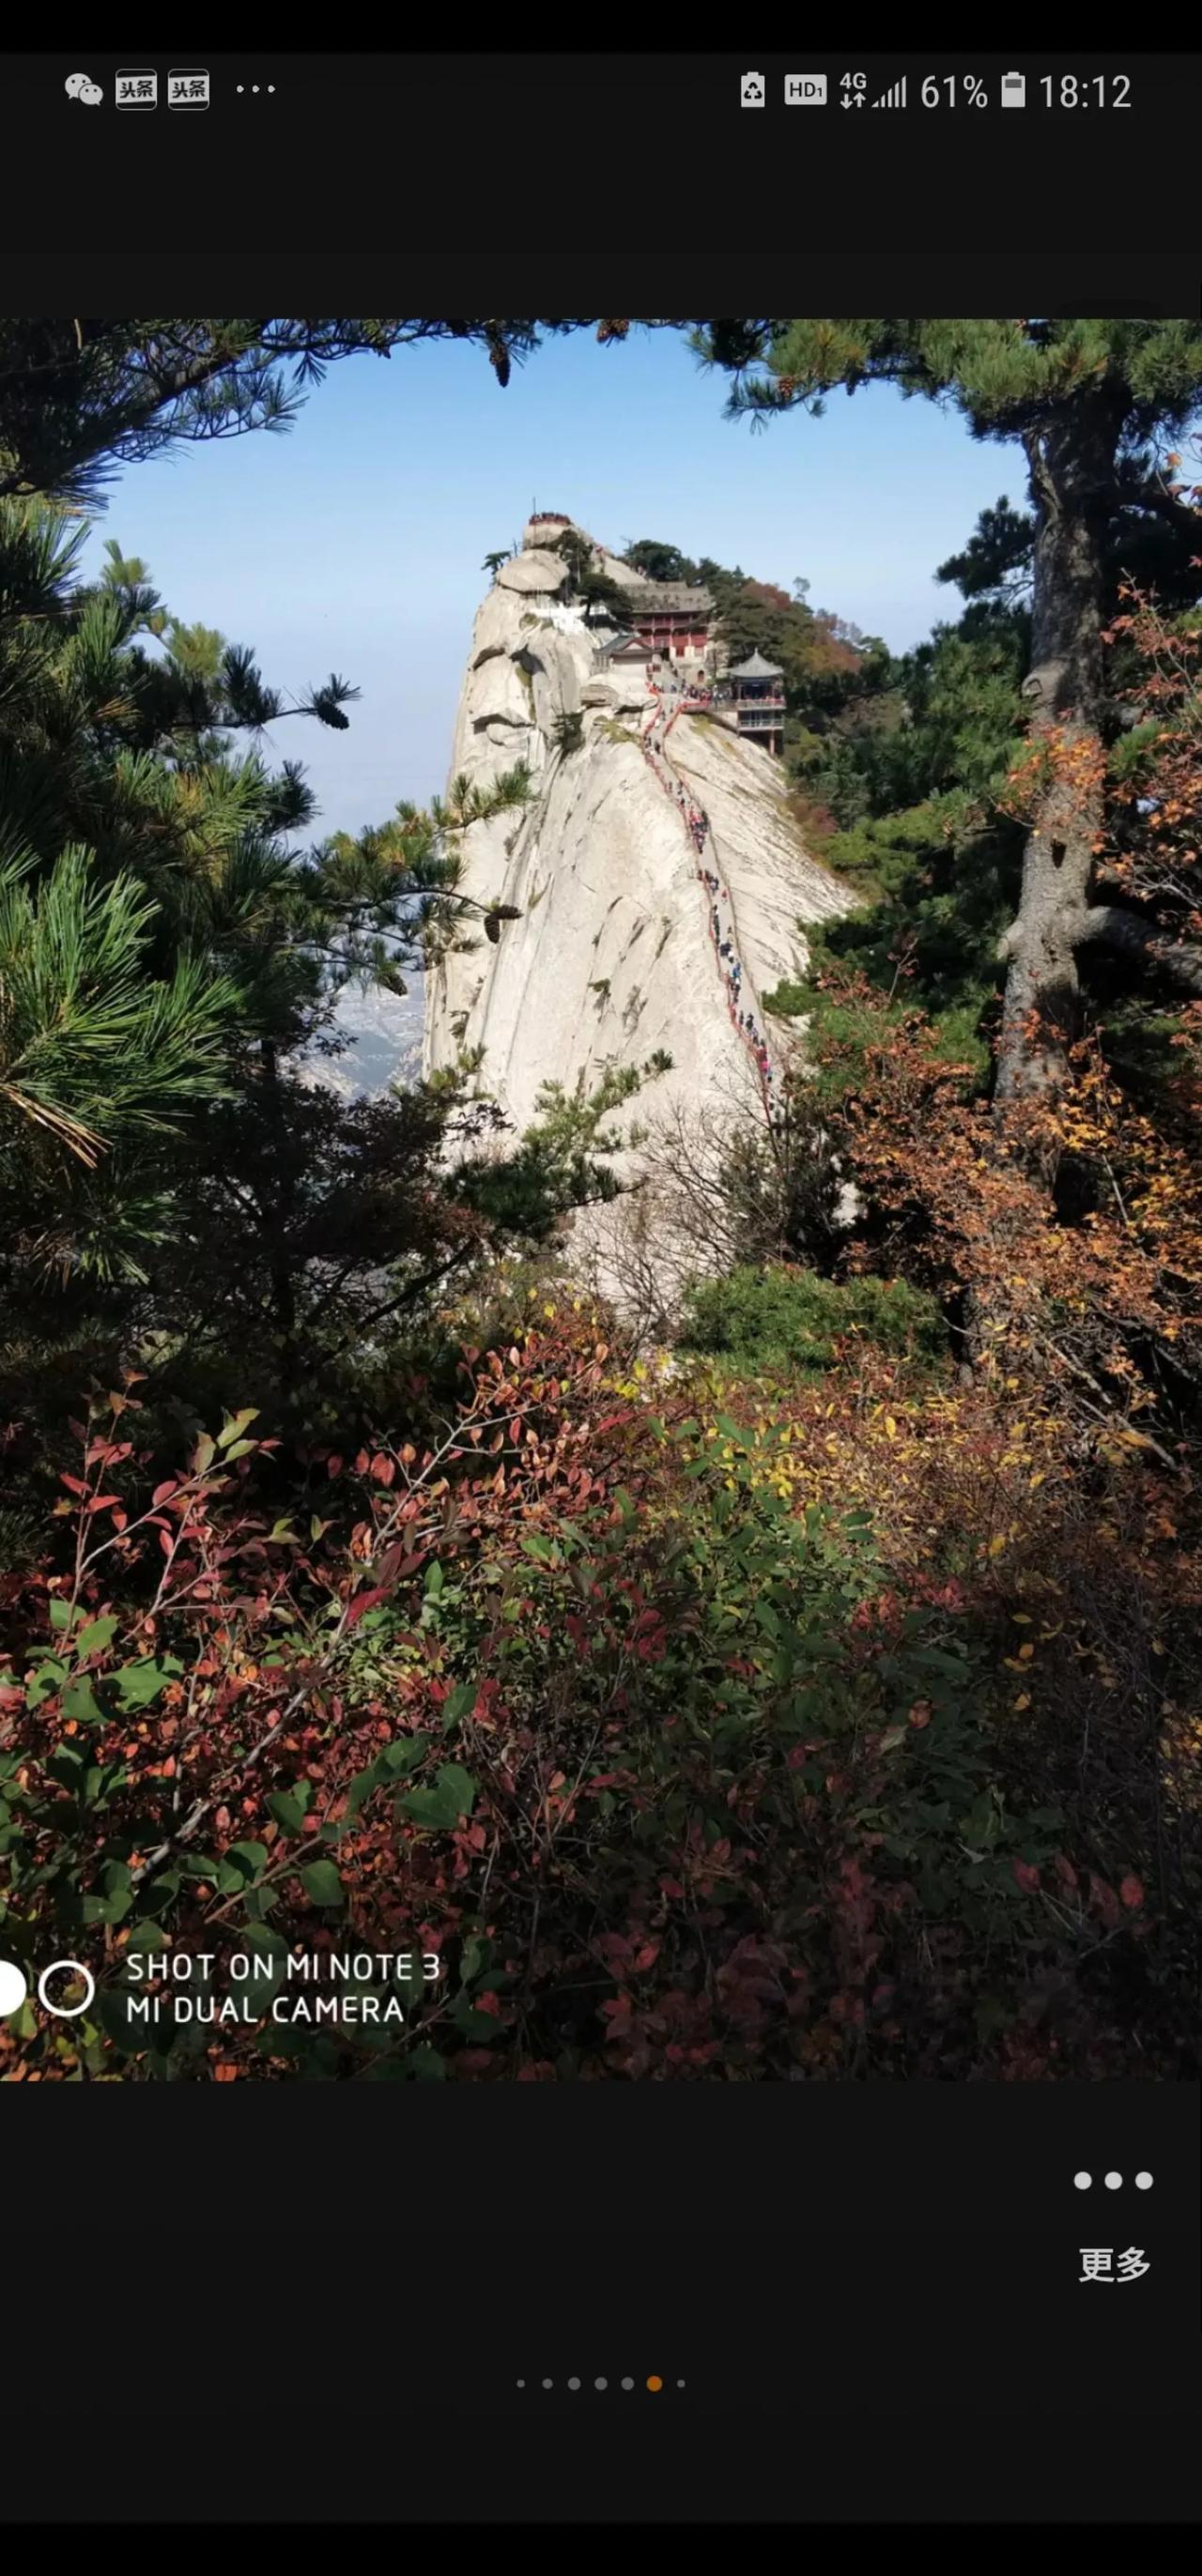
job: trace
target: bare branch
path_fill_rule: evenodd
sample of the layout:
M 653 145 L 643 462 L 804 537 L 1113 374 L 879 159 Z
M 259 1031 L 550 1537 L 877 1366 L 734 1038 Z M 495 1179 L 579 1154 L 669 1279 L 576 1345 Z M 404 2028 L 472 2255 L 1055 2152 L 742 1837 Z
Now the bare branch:
M 1074 948 L 1102 945 L 1157 970 L 1181 990 L 1202 997 L 1202 950 L 1167 939 L 1155 925 L 1119 905 L 1103 905 L 1088 908 L 1074 937 Z

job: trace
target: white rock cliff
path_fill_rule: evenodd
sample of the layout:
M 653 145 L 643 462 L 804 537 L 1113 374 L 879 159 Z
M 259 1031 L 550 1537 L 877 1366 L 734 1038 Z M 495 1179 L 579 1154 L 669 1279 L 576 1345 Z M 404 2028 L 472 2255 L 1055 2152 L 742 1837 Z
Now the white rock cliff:
M 711 715 L 674 711 L 671 695 L 656 701 L 644 668 L 609 665 L 580 607 L 569 602 L 565 561 L 528 537 L 520 553 L 502 566 L 476 617 L 456 725 L 450 773 L 486 787 L 521 761 L 534 781 L 529 807 L 473 825 L 462 839 L 464 893 L 517 908 L 494 947 L 479 932 L 427 976 L 423 1060 L 428 1071 L 453 1065 L 463 1049 L 484 1049 L 481 1079 L 519 1131 L 533 1119 L 544 1082 L 591 1091 L 608 1069 L 644 1066 L 658 1052 L 671 1056 L 671 1069 L 646 1085 L 631 1114 L 645 1125 L 673 1111 L 753 1097 L 764 1070 L 755 1048 L 772 1037 L 759 998 L 782 980 L 804 977 L 808 960 L 803 926 L 846 911 L 847 891 L 806 849 L 786 802 L 784 772 L 770 753 Z M 579 748 L 556 747 L 563 717 L 579 717 Z M 628 586 L 630 571 L 598 548 L 597 561 Z M 720 880 L 719 938 L 706 874 Z M 756 1024 L 752 1043 L 735 1004 Z

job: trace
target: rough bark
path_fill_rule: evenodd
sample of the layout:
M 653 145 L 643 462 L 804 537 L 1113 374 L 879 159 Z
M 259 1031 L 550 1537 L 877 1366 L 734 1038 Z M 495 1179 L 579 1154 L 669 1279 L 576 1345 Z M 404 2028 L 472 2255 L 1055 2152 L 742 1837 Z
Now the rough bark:
M 272 1195 L 263 1210 L 272 1298 L 273 1317 L 280 1346 L 280 1368 L 283 1384 L 291 1384 L 297 1371 L 297 1319 L 295 1285 L 289 1245 L 289 1227 L 294 1211 L 294 1195 L 288 1161 L 288 1148 L 276 1046 L 269 1038 L 260 1041 L 260 1056 L 267 1119 L 276 1150 L 276 1167 Z
M 1008 968 L 996 1088 L 998 1103 L 1059 1085 L 1065 1071 L 1065 1048 L 1076 1030 L 1078 990 L 1076 952 L 1085 928 L 1089 883 L 1100 820 L 1100 787 L 1084 788 L 1069 756 L 1079 749 L 1084 770 L 1096 742 L 1102 695 L 1103 543 L 1105 514 L 1113 504 L 1118 421 L 1102 402 L 1086 397 L 1064 415 L 1028 433 L 1025 442 L 1036 525 L 1031 670 L 1024 687 L 1034 740 L 1057 733 L 1058 759 L 1026 840 L 1018 914 L 1001 947 Z

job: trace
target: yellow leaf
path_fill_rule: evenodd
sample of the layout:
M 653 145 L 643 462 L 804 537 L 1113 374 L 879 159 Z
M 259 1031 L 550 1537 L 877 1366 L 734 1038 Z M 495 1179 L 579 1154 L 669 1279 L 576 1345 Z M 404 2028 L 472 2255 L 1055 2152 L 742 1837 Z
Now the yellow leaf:
M 1013 1704 L 1014 1710 L 1019 1713 L 1030 1706 L 1030 1695 L 1025 1692 L 1018 1695 Z
M 998 1557 L 1004 1550 L 1006 1543 L 1005 1535 L 1001 1533 L 996 1533 L 989 1543 L 988 1554 L 991 1559 Z
M 885 1416 L 885 1428 L 887 1436 L 891 1441 L 897 1437 L 897 1425 L 895 1419 L 890 1415 Z

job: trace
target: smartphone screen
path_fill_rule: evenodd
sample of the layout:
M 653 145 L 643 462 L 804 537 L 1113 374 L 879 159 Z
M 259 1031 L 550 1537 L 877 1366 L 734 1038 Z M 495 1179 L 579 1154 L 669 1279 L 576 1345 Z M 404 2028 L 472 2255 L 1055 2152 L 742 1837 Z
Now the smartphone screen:
M 8 217 L 0 349 L 0 2166 L 4 2187 L 3 2516 L 11 2526 L 1160 2525 L 1197 2520 L 1202 1819 L 1202 322 L 1197 51 L 831 51 L 574 48 L 211 51 L 167 43 L 6 57 L 0 100 Z

